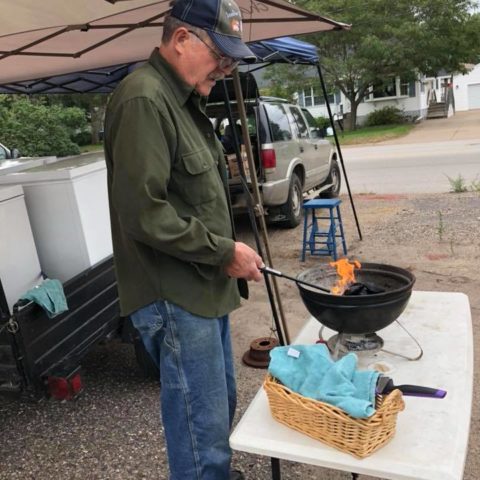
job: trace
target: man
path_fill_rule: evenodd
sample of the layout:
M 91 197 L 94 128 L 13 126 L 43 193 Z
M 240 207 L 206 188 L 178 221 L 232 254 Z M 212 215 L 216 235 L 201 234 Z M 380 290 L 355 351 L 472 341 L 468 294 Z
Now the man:
M 226 174 L 222 148 L 204 111 L 205 101 L 216 81 L 231 73 L 240 59 L 255 60 L 253 54 L 241 40 L 241 16 L 237 5 L 232 0 L 179 0 L 174 4 L 170 15 L 165 21 L 161 46 L 154 50 L 148 62 L 130 75 L 120 84 L 109 102 L 105 125 L 105 143 L 115 264 L 122 315 L 130 315 L 146 347 L 159 367 L 161 376 L 161 408 L 172 480 L 224 480 L 244 477 L 230 473 L 231 453 L 228 442 L 236 401 L 234 376 L 228 319 L 228 313 L 240 305 L 239 285 L 246 280 L 260 281 L 262 259 L 246 244 L 234 241 L 226 191 Z

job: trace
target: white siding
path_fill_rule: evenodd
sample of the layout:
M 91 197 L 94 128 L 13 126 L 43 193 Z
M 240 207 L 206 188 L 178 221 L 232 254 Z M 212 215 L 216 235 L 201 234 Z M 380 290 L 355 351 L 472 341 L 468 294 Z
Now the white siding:
M 469 86 L 474 86 L 480 83 L 480 64 L 477 64 L 467 75 L 455 75 L 453 80 L 456 111 L 464 111 L 476 108 L 480 108 L 475 102 L 475 86 L 471 91 Z M 474 104 L 471 104 L 472 100 Z
M 468 86 L 468 98 L 469 110 L 476 109 L 480 109 L 480 82 L 479 84 L 469 85 Z

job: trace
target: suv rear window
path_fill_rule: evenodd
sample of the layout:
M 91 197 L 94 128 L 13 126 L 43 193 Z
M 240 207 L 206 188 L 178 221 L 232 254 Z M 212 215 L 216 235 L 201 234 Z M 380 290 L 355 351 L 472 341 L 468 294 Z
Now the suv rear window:
M 273 142 L 278 141 L 287 141 L 292 139 L 292 135 L 285 108 L 280 104 L 265 103 L 265 107 L 269 121 L 272 139 Z

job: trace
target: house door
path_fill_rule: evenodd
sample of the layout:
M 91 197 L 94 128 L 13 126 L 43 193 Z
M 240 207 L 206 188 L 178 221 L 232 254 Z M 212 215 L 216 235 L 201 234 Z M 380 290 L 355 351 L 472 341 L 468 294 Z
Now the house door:
M 476 84 L 474 84 L 468 85 L 468 106 L 469 110 L 478 109 L 480 109 L 480 83 Z

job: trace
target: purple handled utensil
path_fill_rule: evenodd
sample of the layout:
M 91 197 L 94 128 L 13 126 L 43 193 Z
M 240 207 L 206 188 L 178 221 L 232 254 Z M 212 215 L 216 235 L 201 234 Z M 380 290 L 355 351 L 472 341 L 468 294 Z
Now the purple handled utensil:
M 376 393 L 382 395 L 387 394 L 396 389 L 400 390 L 404 396 L 411 396 L 442 399 L 446 396 L 447 392 L 444 390 L 433 388 L 415 385 L 394 385 L 393 380 L 389 377 L 383 375 L 378 378 L 376 389 Z

